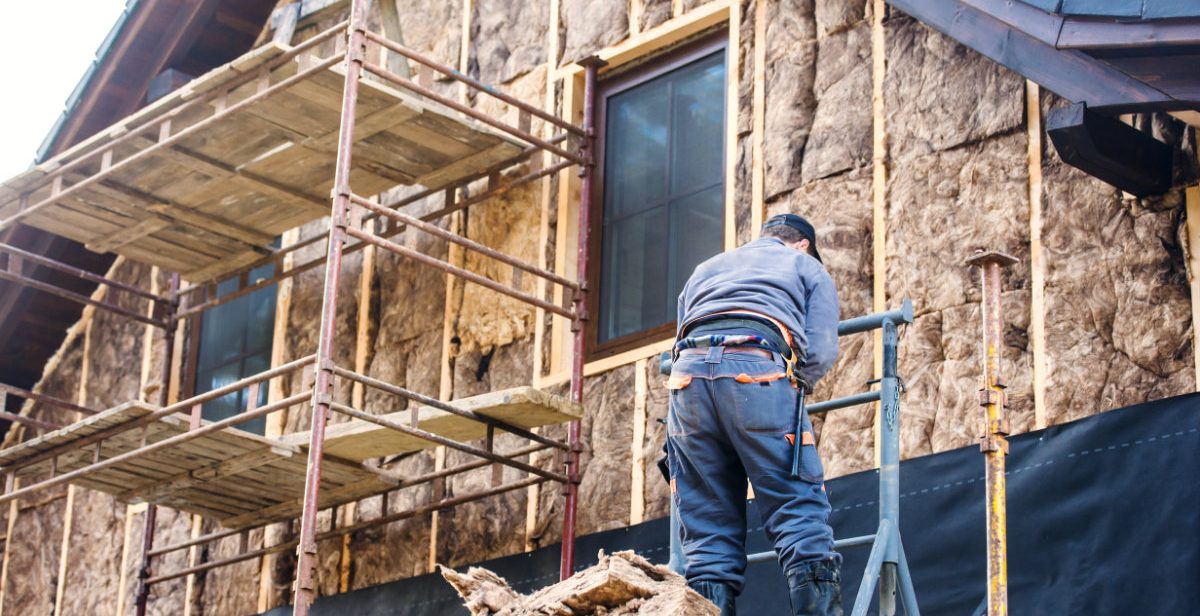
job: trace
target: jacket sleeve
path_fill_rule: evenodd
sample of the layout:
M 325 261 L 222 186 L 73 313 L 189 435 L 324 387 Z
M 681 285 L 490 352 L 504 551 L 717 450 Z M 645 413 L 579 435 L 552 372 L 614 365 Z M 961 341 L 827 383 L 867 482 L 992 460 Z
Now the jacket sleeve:
M 836 288 L 828 274 L 822 267 L 818 274 L 812 277 L 806 310 L 805 332 L 808 344 L 805 354 L 805 360 L 800 369 L 800 374 L 810 386 L 814 386 L 833 366 L 837 358 L 839 350 L 838 327 L 840 310 Z

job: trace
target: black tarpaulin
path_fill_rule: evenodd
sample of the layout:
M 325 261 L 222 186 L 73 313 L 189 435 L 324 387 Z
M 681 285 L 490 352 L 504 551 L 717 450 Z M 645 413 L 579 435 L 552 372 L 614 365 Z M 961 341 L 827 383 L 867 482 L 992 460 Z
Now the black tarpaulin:
M 1128 407 L 1012 438 L 1008 467 L 1009 598 L 1011 614 L 1068 616 L 1189 614 L 1200 612 L 1200 486 L 1195 474 L 1200 465 L 1200 393 Z M 975 446 L 904 461 L 901 466 L 901 531 L 922 614 L 968 616 L 980 610 L 985 594 L 985 551 L 983 457 Z M 467 614 L 453 590 L 436 575 L 426 575 L 318 600 L 312 613 L 378 615 Z M 839 538 L 873 533 L 877 523 L 878 475 L 872 470 L 831 480 L 828 486 L 834 508 L 831 521 Z M 597 551 L 635 550 L 657 563 L 667 560 L 667 520 L 654 520 L 637 526 L 585 536 L 577 540 L 578 568 L 593 565 Z M 529 592 L 556 581 L 559 549 L 555 547 L 480 563 L 507 579 L 518 591 Z M 774 562 L 751 566 L 738 611 L 759 615 L 788 613 L 784 581 Z M 847 614 L 857 590 L 868 548 L 854 548 L 845 552 L 843 592 Z M 753 523 L 749 551 L 767 549 L 760 525 Z M 758 519 L 751 502 L 750 520 Z M 287 614 L 289 607 L 269 614 Z

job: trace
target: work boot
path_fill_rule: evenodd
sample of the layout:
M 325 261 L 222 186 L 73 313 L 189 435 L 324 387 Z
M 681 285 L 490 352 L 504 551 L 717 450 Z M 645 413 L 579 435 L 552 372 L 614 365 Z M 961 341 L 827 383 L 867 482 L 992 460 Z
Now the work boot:
M 816 561 L 807 561 L 788 571 L 785 575 L 789 588 L 793 616 L 842 616 L 840 584 L 840 564 L 831 559 Z
M 731 586 L 722 582 L 708 581 L 695 581 L 687 583 L 691 588 L 717 606 L 720 610 L 721 616 L 736 616 L 736 594 Z

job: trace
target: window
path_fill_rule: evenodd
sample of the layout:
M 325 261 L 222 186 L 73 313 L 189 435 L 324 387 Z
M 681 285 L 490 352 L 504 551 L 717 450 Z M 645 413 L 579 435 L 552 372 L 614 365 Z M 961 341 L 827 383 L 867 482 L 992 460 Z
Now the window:
M 196 366 L 196 394 L 205 393 L 269 369 L 273 336 L 276 296 L 276 285 L 271 285 L 205 311 L 201 318 Z M 204 403 L 201 416 L 206 420 L 217 421 L 237 415 L 246 409 L 248 390 L 241 390 Z M 240 429 L 259 434 L 265 433 L 265 417 L 260 417 L 238 425 Z M 274 265 L 266 265 L 250 272 L 250 284 L 274 275 Z M 217 285 L 217 296 L 223 296 L 239 289 L 239 278 L 232 278 Z M 265 405 L 267 397 L 267 388 L 264 383 L 259 388 L 257 406 Z
M 615 353 L 673 332 L 678 295 L 697 264 L 723 250 L 726 75 L 725 37 L 692 45 L 601 84 L 598 103 L 598 158 L 602 161 L 597 183 L 600 193 L 594 201 L 601 210 L 592 214 L 599 223 L 592 246 L 593 295 L 592 350 L 597 357 Z

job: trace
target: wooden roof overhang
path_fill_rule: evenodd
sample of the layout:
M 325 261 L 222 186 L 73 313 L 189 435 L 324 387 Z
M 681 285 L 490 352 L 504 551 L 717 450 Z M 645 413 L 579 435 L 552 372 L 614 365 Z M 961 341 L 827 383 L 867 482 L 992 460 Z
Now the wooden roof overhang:
M 130 0 L 123 14 L 102 45 L 95 60 L 68 101 L 63 117 L 54 125 L 40 151 L 39 159 L 48 158 L 87 138 L 144 105 L 151 80 L 165 68 L 173 68 L 197 76 L 250 50 L 274 8 L 275 0 Z M 61 343 L 68 327 L 78 319 L 83 306 L 30 287 L 0 281 L 0 382 L 30 388 L 41 376 L 42 368 Z M 29 251 L 50 257 L 102 275 L 113 261 L 113 255 L 92 253 L 75 241 L 20 224 L 0 234 L 0 240 Z M 43 268 L 33 268 L 32 274 L 56 286 L 87 296 L 96 285 Z M 20 402 L 10 397 L 10 405 Z

